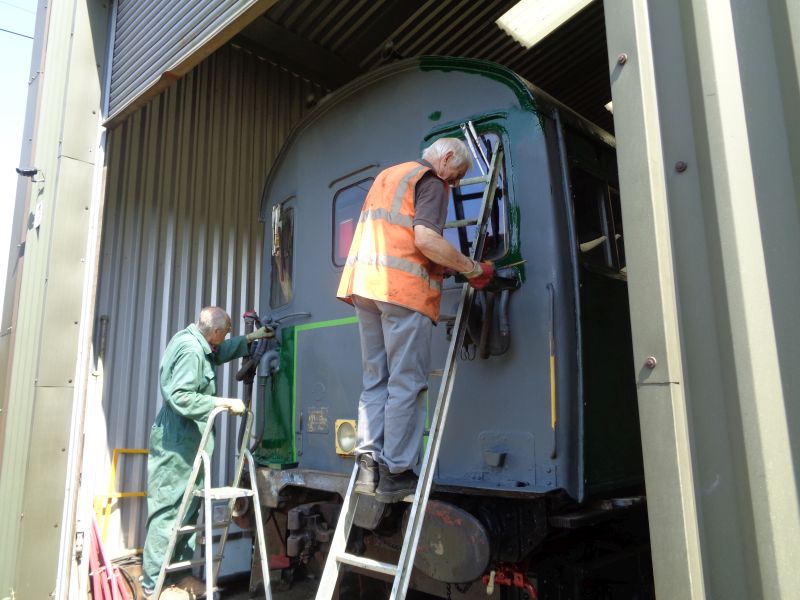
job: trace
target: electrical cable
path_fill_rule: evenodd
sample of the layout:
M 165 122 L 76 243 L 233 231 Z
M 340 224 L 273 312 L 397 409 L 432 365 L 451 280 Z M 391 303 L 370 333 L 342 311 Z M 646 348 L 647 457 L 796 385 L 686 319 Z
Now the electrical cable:
M 0 32 L 3 32 L 15 35 L 26 38 L 31 40 L 35 39 L 31 36 L 29 36 L 21 33 L 6 29 L 2 28 L 0 28 Z
M 121 573 L 131 593 L 132 600 L 138 600 L 138 595 L 136 583 L 134 578 L 124 567 L 117 565 L 117 569 L 119 573 Z

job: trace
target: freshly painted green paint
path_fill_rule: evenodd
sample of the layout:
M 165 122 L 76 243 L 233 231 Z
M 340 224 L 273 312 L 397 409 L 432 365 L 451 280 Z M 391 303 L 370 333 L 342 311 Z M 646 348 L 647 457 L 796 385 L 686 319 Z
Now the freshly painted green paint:
M 279 352 L 281 369 L 272 377 L 270 386 L 263 385 L 263 393 L 267 393 L 264 435 L 256 458 L 259 464 L 278 469 L 297 466 L 296 430 L 297 402 L 296 394 L 297 386 L 297 360 L 298 334 L 303 331 L 353 324 L 357 324 L 357 317 L 349 317 L 294 326 L 284 328 L 282 332 L 282 342 Z
M 299 325 L 294 328 L 295 332 L 295 342 L 297 337 L 297 333 L 301 331 L 324 328 L 339 326 L 341 325 L 354 324 L 358 322 L 357 317 L 353 316 L 354 317 L 349 317 L 332 320 L 318 322 Z M 296 359 L 296 352 L 295 357 Z
M 300 325 L 294 328 L 294 351 L 292 363 L 292 368 L 294 380 L 294 384 L 292 387 L 292 431 L 296 433 L 297 400 L 296 396 L 297 384 L 297 360 L 298 334 L 303 331 L 353 324 L 358 322 L 357 317 L 353 316 L 344 318 Z M 292 448 L 295 462 L 297 455 L 296 446 L 296 435 L 292 435 Z
M 502 66 L 467 58 L 439 57 L 426 57 L 420 57 L 420 69 L 424 71 L 431 70 L 449 71 L 453 70 L 478 74 L 502 83 L 510 88 L 515 94 L 520 105 L 527 110 L 536 110 L 535 101 L 529 89 L 522 79 L 513 72 Z
M 506 265 L 514 264 L 521 283 L 525 281 L 525 264 L 519 264 L 523 259 L 520 247 L 520 215 L 518 202 L 516 202 L 513 186 L 514 178 L 509 176 L 513 171 L 513 157 L 511 152 L 504 153 L 506 180 L 506 189 L 504 190 L 507 200 L 506 208 L 508 221 L 507 223 L 508 247 L 506 254 L 501 258 L 495 261 L 495 268 L 502 268 Z M 509 148 L 509 129 L 530 127 L 531 111 L 515 111 L 511 113 L 504 111 L 494 111 L 470 116 L 464 120 L 473 122 L 481 133 L 488 132 L 496 134 L 502 141 L 503 146 Z M 460 127 L 463 121 L 451 121 L 438 125 L 427 134 L 421 144 L 421 148 L 428 145 L 437 138 L 449 136 L 462 137 Z
M 282 343 L 279 349 L 280 370 L 271 377 L 259 377 L 259 393 L 265 394 L 264 435 L 255 457 L 258 463 L 275 469 L 288 468 L 296 465 L 296 457 L 294 449 L 294 408 L 289 399 L 293 398 L 295 381 L 293 364 L 296 339 L 293 326 L 282 329 Z

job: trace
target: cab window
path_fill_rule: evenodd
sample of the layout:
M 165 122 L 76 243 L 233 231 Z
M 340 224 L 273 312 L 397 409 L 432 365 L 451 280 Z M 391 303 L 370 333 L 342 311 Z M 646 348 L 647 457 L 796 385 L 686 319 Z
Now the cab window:
M 471 247 L 477 232 L 477 225 L 458 226 L 460 221 L 477 221 L 481 206 L 485 184 L 479 183 L 451 188 L 447 220 L 445 227 L 444 237 L 465 255 L 471 255 Z M 507 253 L 507 184 L 504 159 L 499 171 L 497 181 L 497 189 L 486 237 L 483 254 L 483 259 L 498 260 Z M 478 135 L 481 145 L 489 163 L 501 144 L 500 136 L 492 132 L 485 132 Z M 465 176 L 466 179 L 482 176 L 477 159 L 473 155 L 473 166 Z
M 287 304 L 292 297 L 293 245 L 293 230 L 294 212 L 293 208 L 278 204 L 272 210 L 272 235 L 270 305 L 273 309 Z
M 625 271 L 625 257 L 619 192 L 607 182 L 577 166 L 571 169 L 572 196 L 579 255 L 582 262 L 616 271 Z
M 374 179 L 368 178 L 336 191 L 333 203 L 334 216 L 333 221 L 334 226 L 332 255 L 334 265 L 341 267 L 345 264 L 358 222 L 361 209 Z

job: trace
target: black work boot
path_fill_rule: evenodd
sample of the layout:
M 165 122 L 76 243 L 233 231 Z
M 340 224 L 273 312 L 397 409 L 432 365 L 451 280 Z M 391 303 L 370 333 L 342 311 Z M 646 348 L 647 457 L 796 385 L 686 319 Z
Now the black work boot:
M 391 473 L 385 465 L 379 464 L 379 481 L 376 491 L 376 498 L 379 502 L 386 503 L 393 503 L 398 502 L 407 496 L 415 494 L 417 485 L 418 479 L 412 470 L 407 470 L 400 473 Z
M 359 469 L 354 489 L 355 493 L 366 494 L 372 494 L 375 492 L 379 477 L 378 465 L 370 454 L 361 454 L 358 458 Z

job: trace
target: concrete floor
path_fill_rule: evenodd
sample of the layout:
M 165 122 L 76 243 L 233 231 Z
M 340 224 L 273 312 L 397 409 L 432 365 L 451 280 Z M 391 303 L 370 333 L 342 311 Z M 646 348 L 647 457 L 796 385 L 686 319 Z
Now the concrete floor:
M 301 580 L 293 583 L 290 589 L 286 590 L 277 589 L 280 586 L 273 586 L 272 591 L 272 596 L 273 600 L 311 600 L 315 597 L 317 586 L 317 580 Z M 248 590 L 249 584 L 249 579 L 245 579 L 241 581 L 228 582 L 224 589 L 220 595 L 220 600 L 263 600 L 265 595 L 261 592 L 251 597 Z

